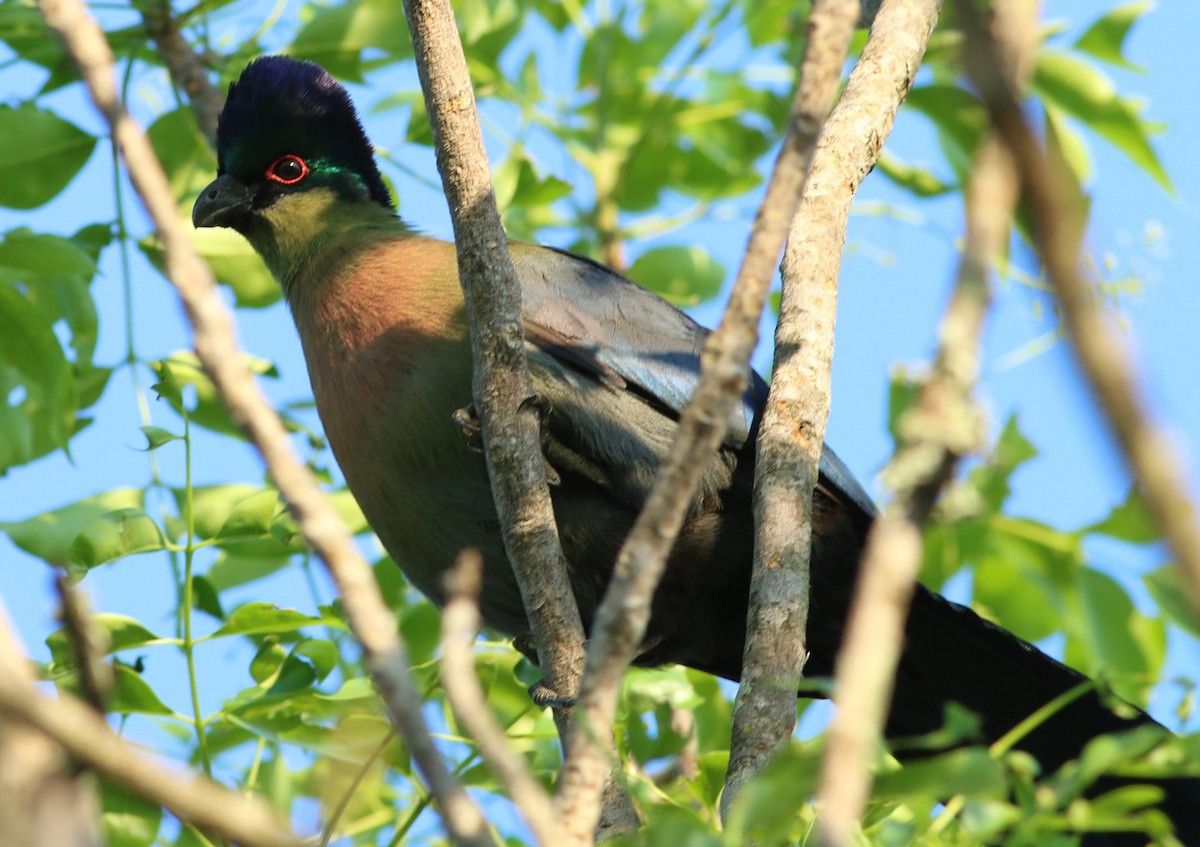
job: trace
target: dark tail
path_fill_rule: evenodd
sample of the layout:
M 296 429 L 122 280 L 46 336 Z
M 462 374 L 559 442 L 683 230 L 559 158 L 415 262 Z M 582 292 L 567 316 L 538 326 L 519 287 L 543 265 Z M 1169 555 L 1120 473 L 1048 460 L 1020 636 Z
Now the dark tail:
M 897 676 L 895 697 L 885 732 L 889 738 L 912 738 L 941 728 L 946 701 L 957 702 L 981 717 L 983 734 L 989 743 L 997 740 L 1054 699 L 1088 683 L 1087 678 L 996 625 L 918 585 L 907 626 L 906 644 Z M 1035 757 L 1047 773 L 1078 757 L 1084 746 L 1096 736 L 1147 726 L 1159 727 L 1165 735 L 1170 733 L 1146 714 L 1129 706 L 1119 716 L 1095 690 L 1088 690 L 1047 719 L 1014 745 Z M 1094 795 L 1128 784 L 1157 784 L 1167 793 L 1160 807 L 1175 825 L 1176 837 L 1186 845 L 1200 845 L 1200 779 L 1189 778 L 1154 780 L 1104 778 L 1094 786 Z M 1082 841 L 1088 847 L 1123 847 L 1146 844 L 1145 834 L 1090 835 Z

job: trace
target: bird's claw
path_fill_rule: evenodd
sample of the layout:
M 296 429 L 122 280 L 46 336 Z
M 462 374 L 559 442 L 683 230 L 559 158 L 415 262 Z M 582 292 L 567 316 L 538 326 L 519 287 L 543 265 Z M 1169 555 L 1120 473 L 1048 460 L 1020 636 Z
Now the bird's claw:
M 575 697 L 562 695 L 539 680 L 529 687 L 529 695 L 534 704 L 541 708 L 550 708 L 556 711 L 573 708 L 577 701 Z
M 483 453 L 482 431 L 473 403 L 457 410 L 452 414 L 452 420 L 459 428 L 466 439 L 468 449 L 478 453 Z

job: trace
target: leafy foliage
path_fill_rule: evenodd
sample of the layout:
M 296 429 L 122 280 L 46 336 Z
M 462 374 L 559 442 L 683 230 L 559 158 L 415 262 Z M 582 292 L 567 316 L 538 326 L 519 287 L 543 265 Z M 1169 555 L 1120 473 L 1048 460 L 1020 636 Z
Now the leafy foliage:
M 90 585 L 114 569 L 165 568 L 176 588 L 169 616 L 153 619 L 102 611 L 93 618 L 115 676 L 106 707 L 133 735 L 237 787 L 258 792 L 299 826 L 311 825 L 313 803 L 327 832 L 355 845 L 435 842 L 426 793 L 364 675 L 337 602 L 330 599 L 275 489 L 257 482 L 197 481 L 192 476 L 243 437 L 182 339 L 147 355 L 130 338 L 125 357 L 95 363 L 101 318 L 112 333 L 121 319 L 92 298 L 98 267 L 120 264 L 126 310 L 135 302 L 131 247 L 161 270 L 160 246 L 124 207 L 118 179 L 115 214 L 67 235 L 12 227 L 0 242 L 0 474 L 70 449 L 118 369 L 130 372 L 139 417 L 127 443 L 145 443 L 144 483 L 119 485 L 21 520 L 8 500 L 0 527 L 20 550 Z M 733 208 L 743 229 L 773 146 L 781 135 L 806 14 L 801 4 L 663 0 L 585 5 L 529 0 L 466 0 L 456 4 L 478 96 L 503 147 L 493 169 L 507 227 L 519 239 L 554 239 L 599 256 L 680 305 L 694 305 L 718 296 L 729 272 L 704 245 L 681 242 L 675 232 L 687 222 Z M 1200 635 L 1200 624 L 1167 566 L 1142 577 L 1152 608 L 1097 564 L 1095 540 L 1147 546 L 1157 539 L 1135 494 L 1103 520 L 1071 531 L 1005 511 L 1013 476 L 1036 452 L 1010 419 L 993 446 L 945 501 L 928 534 L 924 578 L 936 588 L 969 573 L 975 607 L 1029 639 L 1062 638 L 1067 660 L 1142 703 L 1163 667 L 1168 623 Z M 1195 737 L 1159 746 L 1136 734 L 1096 740 L 1079 762 L 1044 776 L 1022 755 L 965 746 L 903 769 L 883 759 L 862 838 L 871 844 L 1062 844 L 1062 826 L 1133 820 L 1159 834 L 1164 822 L 1142 811 L 1153 795 L 1133 788 L 1082 801 L 1083 787 L 1116 768 L 1151 775 L 1196 769 Z M 647 815 L 636 844 L 724 845 L 801 842 L 809 836 L 820 740 L 795 743 L 746 789 L 721 830 L 716 819 L 731 730 L 728 689 L 704 674 L 675 668 L 627 674 L 617 729 L 629 788 Z M 399 4 L 386 0 L 306 4 L 247 33 L 247 0 L 217 0 L 177 13 L 185 33 L 226 81 L 254 54 L 275 50 L 318 61 L 345 81 L 372 84 L 365 98 L 388 128 L 377 138 L 398 182 L 432 143 L 420 94 L 402 77 L 412 52 Z M 1124 39 L 1148 3 L 1114 7 L 1069 46 L 1051 36 L 1038 58 L 1033 90 L 1066 162 L 1084 186 L 1093 179 L 1086 138 L 1095 136 L 1114 146 L 1161 187 L 1171 184 L 1152 143 L 1156 129 L 1097 63 L 1128 69 Z M 99 140 L 47 104 L 55 92 L 80 89 L 73 71 L 31 5 L 0 4 L 0 41 L 41 80 L 36 94 L 0 109 L 0 136 L 22 140 L 0 151 L 0 206 L 24 211 L 50 203 L 79 179 Z M 939 31 L 906 109 L 929 121 L 945 159 L 928 167 L 885 156 L 879 171 L 918 200 L 959 193 L 986 126 L 985 111 L 958 75 L 955 30 Z M 438 613 L 405 584 L 395 564 L 383 556 L 375 574 L 398 619 L 453 769 L 484 797 L 500 789 L 440 696 L 436 680 Z M 476 664 L 493 708 L 536 774 L 550 786 L 559 764 L 554 726 L 526 697 L 536 670 L 505 645 L 481 641 Z M 188 106 L 151 95 L 137 105 L 151 115 L 149 135 L 184 211 L 216 164 Z M 276 285 L 242 239 L 206 229 L 195 240 L 249 325 L 280 298 Z M 102 789 L 105 832 L 116 847 L 208 844 L 202 835 L 163 819 L 162 810 L 108 783 Z M 127 95 L 162 81 L 161 63 L 131 7 L 102 12 L 111 43 L 125 65 Z M 332 483 L 331 464 L 306 398 L 281 404 L 314 469 Z M 76 659 L 64 630 L 47 636 L 43 676 L 69 691 L 78 685 Z M 300 609 L 278 605 L 272 595 L 282 580 L 312 587 Z M 337 506 L 358 534 L 368 529 L 348 492 L 336 490 Z M 914 392 L 899 378 L 891 387 L 893 423 Z M 251 370 L 274 381 L 281 369 L 266 359 L 249 358 Z M 969 718 L 950 714 L 947 733 L 969 738 Z M 164 682 L 163 668 L 187 681 Z

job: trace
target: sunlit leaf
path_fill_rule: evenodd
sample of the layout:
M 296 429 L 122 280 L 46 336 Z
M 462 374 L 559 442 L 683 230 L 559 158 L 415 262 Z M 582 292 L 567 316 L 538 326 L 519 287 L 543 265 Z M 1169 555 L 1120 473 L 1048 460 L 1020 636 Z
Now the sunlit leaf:
M 1157 569 L 1143 576 L 1142 580 L 1158 605 L 1171 619 L 1177 625 L 1184 628 L 1194 636 L 1200 639 L 1200 614 L 1192 603 L 1178 566 L 1171 564 Z
M 0 205 L 22 209 L 31 209 L 44 204 L 60 193 L 75 177 L 90 157 L 97 139 L 50 111 L 26 102 L 14 107 L 0 104 L 0 138 L 13 140 L 20 139 L 20 143 L 8 143 L 0 147 Z
M 89 617 L 89 625 L 96 628 L 104 633 L 105 655 L 128 649 L 156 644 L 173 643 L 175 639 L 164 639 L 151 631 L 140 622 L 130 617 L 111 613 L 99 613 Z M 70 636 L 66 628 L 60 628 L 47 637 L 45 642 L 50 651 L 55 668 L 59 670 L 75 667 L 75 655 Z
M 719 293 L 725 279 L 725 268 L 702 247 L 669 246 L 653 248 L 640 255 L 629 269 L 628 276 L 647 288 L 680 305 L 694 305 L 713 298 Z
M 166 542 L 159 527 L 145 512 L 137 508 L 125 508 L 108 513 L 88 527 L 75 538 L 68 551 L 68 564 L 84 569 L 89 569 L 134 554 L 164 549 Z
M 88 497 L 74 503 L 23 520 L 0 523 L 0 528 L 8 534 L 13 543 L 26 552 L 54 565 L 65 566 L 68 560 L 68 550 L 76 537 L 106 514 L 126 509 L 142 509 L 144 502 L 144 493 L 139 489 L 121 488 Z
M 106 779 L 101 781 L 101 819 L 108 847 L 151 847 L 158 834 L 164 810 L 159 804 L 141 797 L 137 793 Z
M 1034 76 L 1034 87 L 1048 100 L 1113 144 L 1164 188 L 1171 190 L 1171 182 L 1150 142 L 1153 126 L 1140 118 L 1140 109 L 1131 100 L 1119 96 L 1111 81 L 1097 68 L 1067 52 L 1047 50 L 1038 54 Z
M 1124 47 L 1125 41 L 1132 27 L 1142 15 L 1151 10 L 1155 4 L 1144 0 L 1117 6 L 1095 21 L 1075 42 L 1075 48 L 1116 66 L 1126 69 L 1144 73 L 1145 69 L 1127 60 L 1124 55 Z
M 234 635 L 242 635 L 293 632 L 314 625 L 345 627 L 340 620 L 328 617 L 313 617 L 292 609 L 284 609 L 267 602 L 252 602 L 243 605 L 230 613 L 225 624 L 213 633 L 213 637 L 222 637 Z

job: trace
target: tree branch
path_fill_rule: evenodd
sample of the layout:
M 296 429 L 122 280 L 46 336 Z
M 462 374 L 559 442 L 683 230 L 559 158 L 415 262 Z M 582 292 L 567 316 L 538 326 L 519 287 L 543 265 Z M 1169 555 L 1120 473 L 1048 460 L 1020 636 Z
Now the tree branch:
M 868 536 L 844 641 L 836 661 L 834 686 L 839 708 L 828 734 L 818 795 L 821 844 L 842 846 L 851 843 L 870 790 L 870 768 L 886 716 L 903 641 L 905 623 L 923 553 L 922 529 L 944 484 L 951 478 L 960 457 L 982 446 L 984 427 L 981 414 L 969 396 L 978 377 L 980 338 L 991 296 L 989 274 L 992 260 L 1006 248 L 1016 196 L 1012 161 L 992 137 L 982 144 L 965 197 L 966 243 L 957 281 L 939 331 L 939 345 L 933 369 L 914 407 L 905 412 L 898 424 L 899 447 L 885 472 L 885 480 L 895 493 Z M 1034 27 L 1009 4 L 1006 35 L 1013 44 L 1014 59 L 1020 45 L 1029 44 Z M 1006 66 L 1015 75 L 1018 62 Z
M 531 773 L 526 762 L 512 747 L 504 731 L 490 710 L 476 671 L 472 646 L 482 624 L 478 603 L 483 563 L 478 551 L 471 549 L 460 554 L 456 568 L 447 575 L 447 602 L 442 612 L 442 650 L 441 679 L 446 697 L 461 723 L 475 740 L 481 756 L 505 786 L 509 796 L 532 830 L 536 843 L 542 847 L 554 847 L 561 842 L 561 830 L 550 798 Z
M 1175 558 L 1194 609 L 1200 609 L 1200 529 L 1184 466 L 1163 428 L 1153 422 L 1128 347 L 1081 272 L 1080 254 L 1083 217 L 1062 177 L 1055 173 L 1022 113 L 1015 86 L 996 70 L 1003 67 L 1002 53 L 972 4 L 959 2 L 959 8 L 968 38 L 964 64 L 991 115 L 993 125 L 1012 151 L 1029 204 L 1044 267 L 1057 296 L 1075 355 L 1114 433 L 1149 512 Z
M 217 295 L 211 271 L 192 247 L 161 168 L 145 136 L 119 101 L 112 70 L 113 58 L 102 32 L 78 0 L 40 0 L 39 5 L 48 24 L 58 32 L 81 74 L 96 107 L 105 118 L 125 160 L 133 184 L 153 220 L 162 243 L 168 277 L 176 287 L 195 334 L 196 351 L 228 409 L 262 455 L 272 479 L 285 498 L 306 540 L 328 567 L 340 593 L 349 623 L 364 651 L 365 660 L 391 717 L 413 754 L 441 808 L 450 835 L 461 844 L 490 845 L 485 819 L 450 772 L 434 745 L 421 712 L 421 698 L 408 669 L 407 656 L 392 613 L 382 599 L 372 571 L 358 553 L 347 530 L 306 467 L 293 454 L 284 427 L 243 366 L 230 316 Z
M 520 287 L 508 254 L 507 240 L 497 209 L 468 69 L 449 0 L 405 0 L 404 7 L 414 45 L 414 52 L 435 143 L 438 166 L 451 213 L 475 365 L 473 394 L 485 441 L 485 455 L 507 555 L 517 578 L 545 682 L 554 692 L 571 697 L 578 690 L 583 667 L 584 632 L 561 548 L 545 475 L 545 462 L 541 451 L 539 414 L 526 363 Z M 609 779 L 606 784 L 601 831 L 622 831 L 636 826 L 636 817 L 625 794 Z M 555 718 L 565 750 L 569 754 L 571 710 L 555 709 Z
M 540 420 L 526 362 L 519 283 L 507 252 L 507 239 L 497 210 L 467 67 L 452 10 L 447 0 L 405 0 L 404 6 L 414 44 L 415 56 L 435 141 L 438 165 L 453 220 L 460 276 L 465 295 L 475 367 L 473 393 L 485 440 L 488 471 L 508 557 L 516 574 L 546 684 L 557 693 L 571 697 L 578 690 L 583 666 L 584 631 L 561 549 L 547 485 L 539 432 Z M 610 780 L 606 789 L 601 830 L 622 831 L 637 824 L 631 804 Z M 569 754 L 571 710 L 555 709 L 555 720 Z
M 701 475 L 727 431 L 732 410 L 744 392 L 748 377 L 750 356 L 758 340 L 758 325 L 788 224 L 794 214 L 807 167 L 805 141 L 815 130 L 806 119 L 804 104 L 798 96 L 793 100 L 790 125 L 749 237 L 749 242 L 722 323 L 708 338 L 701 358 L 702 374 L 692 398 L 682 415 L 676 439 L 640 514 L 618 556 L 611 581 L 593 627 L 579 705 L 581 714 L 573 731 L 557 799 L 568 829 L 568 844 L 587 844 L 586 824 L 596 817 L 596 801 L 608 764 L 598 741 L 610 737 L 621 677 L 646 631 L 652 597 Z
M 790 739 L 796 720 L 796 692 L 806 658 L 805 637 L 808 609 L 812 492 L 816 483 L 829 403 L 829 375 L 837 294 L 835 271 L 822 288 L 799 276 L 784 277 L 783 305 L 776 331 L 776 359 L 769 398 L 762 418 L 757 447 L 755 498 L 756 538 L 741 681 L 734 707 L 732 744 L 721 810 L 727 811 L 741 785 L 762 767 L 772 754 Z M 795 125 L 801 128 L 802 166 L 807 172 L 805 196 L 820 163 L 814 155 L 822 129 L 834 103 L 860 7 L 858 0 L 826 0 L 813 6 L 798 79 Z M 790 231 L 798 231 L 805 204 L 803 197 Z M 840 252 L 840 242 L 826 253 L 835 256 Z
M 224 95 L 210 82 L 204 62 L 183 36 L 179 23 L 172 14 L 170 0 L 161 0 L 157 7 L 142 9 L 143 25 L 155 43 L 173 84 L 185 93 L 192 108 L 198 127 L 212 148 L 216 150 L 216 134 L 218 117 L 224 103 Z
M 279 823 L 273 812 L 259 800 L 246 798 L 205 779 L 187 780 L 144 758 L 112 732 L 105 719 L 92 707 L 67 694 L 54 701 L 38 694 L 26 669 L 23 652 L 0 609 L 0 710 L 27 723 L 58 743 L 74 759 L 170 810 L 173 814 L 223 838 L 252 847 L 282 847 L 300 842 Z M 73 815 L 79 811 L 69 807 L 57 810 L 56 814 Z
M 9 847 L 101 847 L 100 806 L 93 783 L 82 775 L 58 742 L 0 704 L 0 819 L 3 823 L 4 843 Z M 0 683 L 32 691 L 34 680 L 25 653 L 9 623 L 5 609 L 0 604 Z

